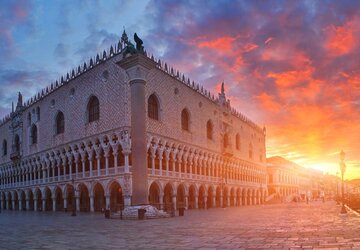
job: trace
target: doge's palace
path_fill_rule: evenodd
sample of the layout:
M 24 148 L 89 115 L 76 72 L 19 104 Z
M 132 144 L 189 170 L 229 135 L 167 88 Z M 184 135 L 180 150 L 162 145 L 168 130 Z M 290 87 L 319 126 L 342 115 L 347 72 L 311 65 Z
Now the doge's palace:
M 101 211 L 105 209 L 116 211 L 125 207 L 142 204 L 150 204 L 162 209 L 183 207 L 190 209 L 263 204 L 267 195 L 266 150 L 265 146 L 266 130 L 260 127 L 232 107 L 226 96 L 224 82 L 218 95 L 213 94 L 164 62 L 156 59 L 145 51 L 139 38 L 135 38 L 136 45 L 132 44 L 124 31 L 118 43 L 75 68 L 25 102 L 19 92 L 17 106 L 0 122 L 0 208 L 10 210 L 65 211 L 76 207 L 77 211 Z

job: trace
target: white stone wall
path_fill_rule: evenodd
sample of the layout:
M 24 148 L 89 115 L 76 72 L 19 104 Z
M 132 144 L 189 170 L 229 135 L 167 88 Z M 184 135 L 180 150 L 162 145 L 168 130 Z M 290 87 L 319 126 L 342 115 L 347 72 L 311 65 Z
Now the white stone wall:
M 24 109 L 23 114 L 23 124 L 22 147 L 23 157 L 52 148 L 93 135 L 102 133 L 119 127 L 130 126 L 129 109 L 129 85 L 125 83 L 126 76 L 123 70 L 114 63 L 121 58 L 121 54 L 111 59 L 97 65 L 91 69 L 66 83 L 51 93 L 32 105 Z M 100 106 L 100 120 L 88 124 L 86 112 L 88 101 L 92 95 L 96 96 L 99 100 Z M 58 135 L 55 132 L 55 117 L 59 111 L 64 112 L 65 122 L 65 133 Z M 11 139 L 8 122 L 0 127 L 0 141 L 4 138 L 8 138 L 8 151 L 11 152 Z M 34 145 L 30 145 L 30 132 L 32 123 L 36 125 L 38 129 L 38 143 Z M 8 156 L 4 158 L 0 157 L 0 164 L 10 160 Z M 37 119 L 36 111 L 36 107 L 40 107 L 40 120 Z M 105 71 L 109 71 L 109 76 L 106 80 L 103 74 Z M 31 125 L 28 121 L 28 114 L 31 113 Z M 75 90 L 74 95 L 70 95 L 73 88 Z M 55 104 L 51 105 L 54 100 Z
M 130 126 L 130 95 L 127 77 L 122 69 L 115 64 L 123 56 L 120 54 L 103 62 L 88 70 L 26 108 L 23 112 L 22 156 L 24 157 L 75 141 L 118 128 L 125 126 Z M 158 134 L 164 137 L 168 137 L 174 140 L 212 151 L 220 154 L 222 146 L 222 122 L 225 121 L 232 127 L 230 135 L 230 143 L 235 157 L 263 165 L 266 159 L 265 136 L 261 130 L 256 129 L 232 114 L 227 108 L 222 107 L 185 84 L 159 69 L 153 69 L 149 75 L 146 87 L 146 99 L 155 92 L 160 102 L 160 121 L 148 119 L 146 114 L 148 132 Z M 86 113 L 88 101 L 92 95 L 98 96 L 100 104 L 100 120 L 89 124 L 86 120 Z M 8 129 L 9 125 L 6 123 L 0 126 L 0 142 L 6 137 L 8 142 L 8 157 L 0 157 L 0 164 L 8 162 L 11 151 L 11 140 Z M 55 118 L 59 110 L 65 115 L 65 134 L 55 135 Z M 181 111 L 186 107 L 190 113 L 190 132 L 181 130 Z M 38 143 L 30 146 L 30 133 L 31 125 L 36 123 L 38 130 Z M 208 140 L 206 134 L 206 124 L 209 119 L 213 121 L 213 140 Z M 241 140 L 241 147 L 238 151 L 235 146 L 235 136 L 239 132 Z M 253 158 L 249 159 L 249 143 L 253 144 Z M 36 108 L 40 106 L 40 120 L 37 119 Z M 103 76 L 106 70 L 109 74 L 108 80 Z M 27 118 L 29 113 L 31 114 L 31 123 L 30 125 Z M 70 96 L 73 88 L 75 90 L 74 95 Z M 262 163 L 260 159 L 260 153 L 262 157 Z M 178 93 L 174 94 L 177 88 Z
M 227 121 L 233 127 L 230 137 L 230 142 L 233 150 L 234 156 L 249 161 L 260 162 L 260 151 L 262 154 L 262 162 L 265 162 L 266 157 L 265 142 L 265 136 L 263 132 L 256 130 L 248 124 L 239 119 L 239 118 L 228 113 L 228 117 L 224 117 L 224 111 L 229 111 L 207 98 L 190 87 L 159 70 L 155 69 L 149 75 L 149 80 L 146 86 L 146 98 L 155 93 L 160 102 L 160 121 L 147 118 L 148 131 L 154 133 L 171 138 L 175 138 L 180 141 L 216 152 L 221 152 L 222 141 L 221 130 L 222 122 Z M 186 107 L 190 113 L 190 132 L 181 129 L 181 112 Z M 213 140 L 208 140 L 206 133 L 206 125 L 209 118 L 213 123 Z M 235 137 L 238 132 L 240 134 L 241 142 L 240 150 L 236 150 L 235 143 Z M 253 146 L 253 160 L 249 159 L 249 145 L 251 142 Z M 175 95 L 175 89 L 179 91 Z

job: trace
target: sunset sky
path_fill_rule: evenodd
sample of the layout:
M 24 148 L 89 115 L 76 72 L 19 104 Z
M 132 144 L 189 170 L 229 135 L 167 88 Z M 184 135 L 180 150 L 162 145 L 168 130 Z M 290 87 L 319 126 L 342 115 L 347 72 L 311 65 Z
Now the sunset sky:
M 118 42 L 125 26 L 130 39 L 136 31 L 144 42 L 146 50 L 183 72 L 193 80 L 215 93 L 219 92 L 221 82 L 225 80 L 225 90 L 233 106 L 261 126 L 265 125 L 267 129 L 267 157 L 278 155 L 306 167 L 312 167 L 334 175 L 339 169 L 339 152 L 342 148 L 346 153 L 347 172 L 346 178 L 360 178 L 360 1 L 194 1 L 190 2 L 174 1 L 34 1 L 28 0 L 20 1 L 0 0 L 0 116 L 3 117 L 11 111 L 11 101 L 16 102 L 17 91 L 21 91 L 26 100 L 42 88 L 48 85 L 73 68 Z

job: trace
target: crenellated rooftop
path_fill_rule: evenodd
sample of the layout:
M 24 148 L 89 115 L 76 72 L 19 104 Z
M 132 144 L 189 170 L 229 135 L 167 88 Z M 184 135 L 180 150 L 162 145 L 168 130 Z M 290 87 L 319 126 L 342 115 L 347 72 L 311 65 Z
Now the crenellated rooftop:
M 100 64 L 117 55 L 123 53 L 126 47 L 127 40 L 127 36 L 124 30 L 120 40 L 115 45 L 111 45 L 109 49 L 97 54 L 95 57 L 90 58 L 88 62 L 86 62 L 71 70 L 65 75 L 61 76 L 60 79 L 50 84 L 26 101 L 23 103 L 23 110 L 33 105 L 47 96 L 62 86 L 68 84 L 72 80 Z M 152 60 L 157 63 L 157 68 L 183 84 L 184 84 L 208 99 L 215 104 L 220 105 L 219 98 L 199 84 L 191 80 L 178 70 L 159 59 L 154 58 L 154 56 L 149 54 L 145 51 L 145 55 Z M 226 102 L 226 107 L 230 112 L 233 115 L 237 117 L 247 124 L 261 133 L 265 133 L 265 128 L 262 128 L 248 118 L 243 114 L 232 107 L 231 108 L 230 102 Z M 12 112 L 0 120 L 0 127 L 2 125 L 11 119 Z

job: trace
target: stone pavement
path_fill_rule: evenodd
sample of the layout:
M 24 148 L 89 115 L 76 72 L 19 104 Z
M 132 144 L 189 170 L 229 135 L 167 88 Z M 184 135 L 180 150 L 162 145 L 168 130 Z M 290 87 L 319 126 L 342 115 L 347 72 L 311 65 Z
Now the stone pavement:
M 101 214 L 80 213 L 77 217 L 71 217 L 69 213 L 59 212 L 55 213 L 4 211 L 0 214 L 0 249 L 293 249 L 360 249 L 360 217 L 350 214 L 344 217 L 339 216 L 340 207 L 333 202 L 313 202 L 309 204 L 299 203 L 228 208 L 224 209 L 194 210 L 185 212 L 185 217 L 139 221 L 126 221 L 115 219 L 106 220 Z

